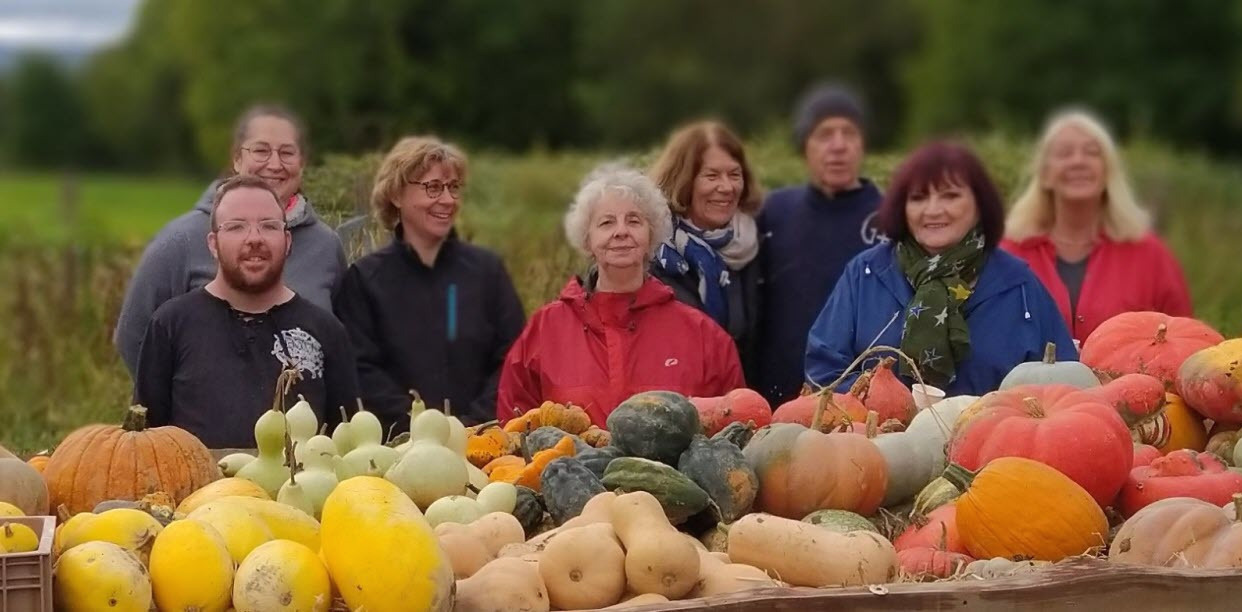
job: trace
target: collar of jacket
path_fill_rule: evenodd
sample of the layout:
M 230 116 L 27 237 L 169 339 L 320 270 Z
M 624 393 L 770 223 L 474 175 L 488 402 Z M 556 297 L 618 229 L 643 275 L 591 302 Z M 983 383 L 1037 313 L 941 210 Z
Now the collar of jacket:
M 1021 274 L 1019 265 L 1025 265 L 1006 253 L 997 248 L 990 248 L 986 255 L 986 260 L 978 278 L 974 291 L 965 304 L 967 310 L 979 303 L 1024 283 L 1026 276 Z M 889 244 L 879 248 L 873 249 L 865 255 L 863 260 L 864 274 L 875 275 L 899 303 L 906 304 L 913 296 L 913 289 L 896 263 L 895 244 Z
M 459 240 L 456 228 L 452 228 L 440 248 L 432 265 L 426 265 L 412 246 L 405 242 L 403 238 L 402 225 L 398 222 L 393 230 L 393 245 L 403 256 L 408 263 L 420 269 L 433 270 L 440 266 L 451 256 L 456 244 Z
M 602 333 L 604 328 L 603 323 L 587 305 L 593 295 L 598 276 L 596 271 L 592 269 L 585 280 L 577 276 L 572 277 L 561 291 L 558 299 L 568 305 L 571 309 L 583 322 L 585 326 L 597 333 Z M 674 297 L 672 289 L 648 273 L 644 282 L 634 294 L 629 309 L 631 315 L 648 308 L 673 301 Z

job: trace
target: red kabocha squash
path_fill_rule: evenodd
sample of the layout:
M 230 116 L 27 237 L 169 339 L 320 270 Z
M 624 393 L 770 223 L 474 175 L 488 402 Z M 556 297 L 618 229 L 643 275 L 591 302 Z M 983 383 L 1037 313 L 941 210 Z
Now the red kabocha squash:
M 1224 507 L 1193 498 L 1177 497 L 1160 500 L 1140 510 L 1120 527 L 1109 551 L 1109 561 L 1115 563 L 1183 568 L 1242 568 L 1242 523 L 1235 518 L 1242 513 L 1237 506 L 1242 505 L 1242 496 L 1236 496 Z
M 178 504 L 192 493 L 222 476 L 208 449 L 194 435 L 172 425 L 146 429 L 146 409 L 136 405 L 130 409 L 122 426 L 96 424 L 83 427 L 69 434 L 53 453 L 43 475 L 47 482 L 53 509 L 64 505 L 70 514 L 90 511 L 101 502 L 109 500 L 136 501 L 153 492 L 165 492 Z
M 884 458 L 874 444 L 863 435 L 852 433 L 827 434 L 796 424 L 777 423 L 761 429 L 743 450 L 744 455 L 759 479 L 759 491 L 753 510 L 798 520 L 816 510 L 827 509 L 848 510 L 866 516 L 876 511 L 884 495 L 887 483 L 887 468 Z
M 977 470 L 999 457 L 1024 457 L 1044 463 L 1058 470 L 1088 491 L 1101 507 L 1111 504 L 1124 483 L 1133 462 L 1133 444 L 1129 431 L 1115 409 L 1092 395 L 1067 385 L 1027 385 L 987 394 L 963 413 L 949 445 L 948 460 L 969 470 Z
M 1166 402 L 1166 391 L 1162 382 L 1155 377 L 1145 374 L 1126 374 L 1101 386 L 1084 390 L 1115 408 L 1127 426 L 1133 429 L 1142 423 L 1159 415 Z
M 1135 444 L 1132 466 L 1136 468 L 1149 465 L 1155 460 L 1164 456 L 1158 449 L 1152 446 L 1144 444 Z
M 1242 475 L 1231 471 L 1216 455 L 1186 450 L 1180 450 L 1155 460 L 1150 465 L 1137 467 L 1132 470 L 1119 499 L 1120 510 L 1124 516 L 1132 516 L 1143 508 L 1159 500 L 1175 497 L 1188 497 L 1203 500 L 1218 506 L 1228 503 L 1234 494 L 1242 492 Z
M 1188 406 L 1177 394 L 1167 393 L 1165 407 L 1162 413 L 1167 431 L 1167 442 L 1153 445 L 1160 449 L 1162 453 L 1167 454 L 1177 450 L 1186 449 L 1198 451 L 1205 450 L 1209 435 L 1202 417 Z M 1218 424 L 1213 430 L 1223 429 L 1225 424 Z M 1148 424 L 1157 424 L 1157 421 L 1152 421 Z
M 752 389 L 743 388 L 731 391 L 724 396 L 714 397 L 691 397 L 690 399 L 698 412 L 704 435 L 711 437 L 732 423 L 742 423 L 753 422 L 756 427 L 764 427 L 772 422 L 772 409 L 764 397 Z
M 914 580 L 933 580 L 950 578 L 963 571 L 965 567 L 976 559 L 966 554 L 948 551 L 941 548 L 929 547 L 917 547 L 897 551 L 897 558 L 902 573 Z
M 771 423 L 793 423 L 811 427 L 815 413 L 821 402 L 825 404 L 820 430 L 826 432 L 851 423 L 862 423 L 866 421 L 867 409 L 855 396 L 848 394 L 832 393 L 830 401 L 818 392 L 800 396 L 781 405 L 772 415 Z
M 918 411 L 911 390 L 897 378 L 892 369 L 896 362 L 894 357 L 883 357 L 874 368 L 861 374 L 852 386 L 849 394 L 859 399 L 867 411 L 873 411 L 878 414 L 880 424 L 894 419 L 908 425 Z
M 1177 385 L 1178 394 L 1188 405 L 1205 418 L 1224 423 L 1242 423 L 1242 382 L 1238 378 L 1238 370 L 1242 360 L 1242 338 L 1225 341 L 1215 346 L 1206 348 L 1191 355 L 1182 364 L 1178 372 Z
M 915 516 L 909 526 L 893 540 L 894 546 L 898 551 L 921 548 L 937 548 L 944 551 L 967 554 L 969 553 L 961 541 L 956 522 L 956 504 L 950 503 L 937 508 L 925 516 Z
M 1197 351 L 1220 343 L 1224 338 L 1208 325 L 1193 318 L 1176 317 L 1149 311 L 1120 313 L 1107 320 L 1094 330 L 1083 343 L 1080 358 L 1081 362 L 1093 368 L 1102 379 L 1110 379 L 1133 373 L 1146 373 L 1159 379 L 1172 391 L 1180 367 L 1185 359 Z

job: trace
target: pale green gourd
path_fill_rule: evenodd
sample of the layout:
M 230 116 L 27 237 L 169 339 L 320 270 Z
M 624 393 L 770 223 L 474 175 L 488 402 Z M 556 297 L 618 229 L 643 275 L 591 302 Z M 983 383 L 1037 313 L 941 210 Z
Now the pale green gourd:
M 228 455 L 220 459 L 218 465 L 222 473 L 226 477 L 234 477 L 243 467 L 257 459 L 254 455 L 239 452 Z
M 476 492 L 480 491 L 491 483 L 487 475 L 480 469 L 469 462 L 469 461 L 462 459 L 467 471 L 469 485 L 466 495 L 473 498 L 476 497 Z
M 298 394 L 299 401 L 285 413 L 288 424 L 289 433 L 295 445 L 306 441 L 317 434 L 319 427 L 319 423 L 313 409 L 303 396 Z
M 275 499 L 280 503 L 300 510 L 310 516 L 316 516 L 313 505 L 307 495 L 305 490 L 297 480 L 297 475 L 291 474 L 289 479 L 281 487 Z
M 428 523 L 433 528 L 442 523 L 452 522 L 467 525 L 487 514 L 477 501 L 464 496 L 455 495 L 441 498 L 437 500 L 426 509 L 424 516 Z
M 337 425 L 332 434 L 332 439 L 337 450 L 338 455 L 343 456 L 354 449 L 356 445 L 352 432 L 352 427 L 348 419 L 343 407 L 340 407 L 342 421 Z
M 334 452 L 335 448 L 331 440 L 325 436 L 314 436 L 298 449 L 296 453 L 302 469 L 297 475 L 297 481 L 313 509 L 313 516 L 319 520 L 324 502 L 339 482 L 336 466 L 340 459 Z M 291 482 L 287 481 L 284 486 L 289 486 Z
M 350 422 L 352 438 L 356 446 L 343 456 L 337 470 L 340 481 L 356 476 L 382 476 L 400 459 L 400 453 L 395 449 L 382 445 L 383 429 L 378 417 L 361 407 L 353 416 Z
M 257 419 L 254 428 L 258 457 L 237 471 L 236 476 L 253 482 L 265 490 L 273 499 L 277 497 L 282 486 L 287 479 L 289 472 L 286 466 L 286 451 L 292 456 L 292 449 L 288 435 L 288 425 L 285 414 L 281 409 L 284 399 L 299 375 L 298 370 L 288 369 L 282 371 L 276 382 L 276 388 L 272 408 Z
M 247 463 L 237 471 L 236 476 L 250 481 L 261 487 L 274 499 L 277 495 L 282 485 L 288 477 L 284 456 L 286 427 L 285 416 L 278 410 L 268 410 L 255 422 L 255 436 L 258 454 L 256 459 Z
M 486 514 L 496 512 L 512 514 L 516 507 L 517 499 L 517 489 L 515 485 L 505 482 L 492 482 L 483 487 L 474 498 Z
M 449 416 L 447 419 L 449 427 L 449 432 L 448 439 L 445 445 L 465 459 L 468 433 L 465 426 L 456 416 Z
M 465 495 L 470 480 L 465 461 L 450 449 L 427 440 L 412 445 L 403 457 L 385 474 L 385 478 L 396 485 L 422 509 L 426 509 L 438 499 L 453 495 Z
M 451 429 L 449 418 L 437 410 L 424 410 L 411 420 L 410 433 L 410 443 L 430 442 L 443 446 L 447 446 L 450 437 Z

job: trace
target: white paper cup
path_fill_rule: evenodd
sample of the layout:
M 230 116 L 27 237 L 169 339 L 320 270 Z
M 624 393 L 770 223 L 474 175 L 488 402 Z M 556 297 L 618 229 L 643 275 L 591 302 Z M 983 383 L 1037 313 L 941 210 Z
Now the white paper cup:
M 912 385 L 912 392 L 913 398 L 919 410 L 924 410 L 946 397 L 944 390 L 931 386 L 916 383 Z

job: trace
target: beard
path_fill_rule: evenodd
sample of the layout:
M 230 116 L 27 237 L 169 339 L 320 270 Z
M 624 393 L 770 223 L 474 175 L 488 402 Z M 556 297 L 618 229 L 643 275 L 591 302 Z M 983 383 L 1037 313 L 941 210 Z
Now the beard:
M 276 257 L 269 248 L 254 248 L 245 250 L 234 257 L 220 257 L 219 262 L 222 279 L 231 288 L 239 292 L 249 294 L 260 294 L 270 290 L 282 282 L 285 257 Z M 252 273 L 247 271 L 244 266 L 245 260 L 254 256 L 264 257 L 269 265 L 266 270 L 259 273 Z

